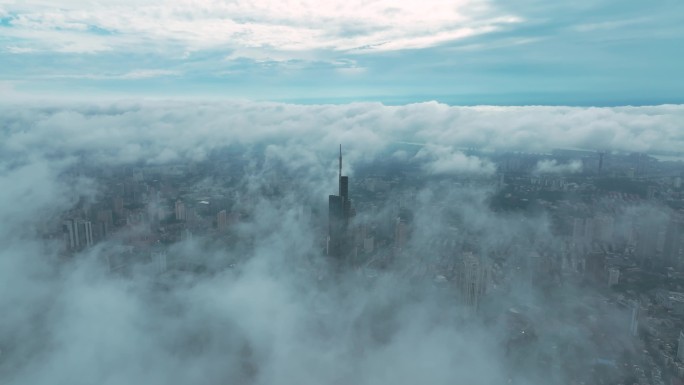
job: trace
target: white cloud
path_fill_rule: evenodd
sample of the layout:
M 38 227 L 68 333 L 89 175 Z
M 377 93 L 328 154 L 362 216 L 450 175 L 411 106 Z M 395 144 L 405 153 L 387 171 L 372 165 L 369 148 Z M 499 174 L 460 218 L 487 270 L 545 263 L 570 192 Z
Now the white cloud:
M 137 70 L 128 72 L 120 76 L 120 78 L 125 79 L 139 79 L 156 77 L 171 76 L 175 76 L 180 74 L 180 71 L 157 69 L 149 69 L 147 70 Z
M 425 159 L 439 160 L 433 171 L 440 172 L 453 169 L 473 169 L 481 166 L 488 171 L 489 166 L 450 148 L 473 148 L 499 150 L 548 151 L 554 148 L 581 148 L 598 150 L 647 152 L 657 150 L 680 151 L 684 146 L 684 133 L 680 124 L 684 119 L 684 106 L 596 108 L 542 107 L 453 107 L 436 103 L 425 103 L 400 106 L 387 106 L 377 103 L 359 103 L 344 105 L 297 105 L 276 103 L 167 101 L 159 102 L 67 105 L 63 108 L 20 107 L 5 110 L 2 118 L 13 122 L 0 143 L 0 153 L 31 154 L 36 152 L 85 151 L 98 147 L 97 156 L 103 160 L 114 161 L 121 157 L 127 161 L 136 158 L 154 159 L 166 151 L 165 158 L 171 150 L 179 158 L 197 158 L 197 149 L 210 149 L 233 143 L 281 142 L 285 140 L 324 155 L 341 142 L 349 151 L 350 159 L 360 156 L 371 156 L 394 140 L 439 145 L 426 147 Z
M 106 2 L 102 3 L 33 1 L 10 5 L 13 14 L 12 27 L 5 30 L 8 36 L 23 37 L 33 33 L 34 48 L 49 50 L 81 49 L 85 52 L 112 47 L 120 49 L 149 48 L 149 44 L 181 44 L 188 50 L 199 50 L 209 48 L 245 49 L 247 53 L 257 51 L 256 56 L 263 56 L 265 52 L 294 52 L 312 50 L 395 50 L 427 47 L 453 40 L 493 31 L 504 25 L 521 21 L 516 16 L 504 14 L 486 0 L 430 1 L 410 1 L 394 2 L 386 0 L 373 2 L 361 1 L 288 1 L 276 2 L 261 0 L 239 2 L 174 0 L 160 4 L 148 1 L 136 3 Z M 129 46 L 132 40 L 138 47 Z
M 82 79 L 105 80 L 131 80 L 152 78 L 159 77 L 177 76 L 183 74 L 179 71 L 160 69 L 137 69 L 139 70 L 134 70 L 123 73 L 107 73 L 97 74 L 85 73 L 83 74 L 47 75 L 40 78 L 55 79 Z
M 414 159 L 425 162 L 424 168 L 429 174 L 438 175 L 477 174 L 493 174 L 496 170 L 496 166 L 488 160 L 480 158 L 476 156 L 470 156 L 446 146 L 432 145 L 423 147 L 416 155 Z
M 113 50 L 113 46 L 117 45 L 121 48 L 126 47 L 126 44 L 131 44 L 131 39 L 118 37 L 113 39 L 105 36 L 92 35 L 82 31 L 66 30 L 53 30 L 49 28 L 38 28 L 32 25 L 24 26 L 20 26 L 13 27 L 3 27 L 2 31 L 4 36 L 11 41 L 12 39 L 22 42 L 13 45 L 21 44 L 22 53 L 26 53 L 28 49 L 33 52 L 48 51 L 62 53 L 76 53 L 91 54 L 105 52 Z
M 21 82 L 0 80 L 0 102 L 17 102 L 21 100 L 31 99 L 35 100 L 36 95 L 32 95 L 24 92 L 20 90 L 22 84 Z
M 542 160 L 538 162 L 534 169 L 534 173 L 545 174 L 555 174 L 576 173 L 582 171 L 582 162 L 579 160 L 575 160 L 564 164 L 560 164 L 554 159 L 550 160 Z
M 32 48 L 15 46 L 10 45 L 5 47 L 5 50 L 10 53 L 15 54 L 31 53 L 36 52 L 36 49 Z

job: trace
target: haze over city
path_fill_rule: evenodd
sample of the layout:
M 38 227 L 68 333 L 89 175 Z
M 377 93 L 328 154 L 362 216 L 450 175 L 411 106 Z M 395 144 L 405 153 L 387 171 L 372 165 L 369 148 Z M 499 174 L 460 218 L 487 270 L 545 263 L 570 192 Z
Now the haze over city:
M 634 384 L 675 385 L 684 383 L 684 174 L 683 25 L 684 3 L 666 0 L 647 3 L 609 0 L 550 3 L 533 0 L 497 1 L 310 2 L 220 1 L 0 1 L 0 354 L 0 384 L 493 384 Z

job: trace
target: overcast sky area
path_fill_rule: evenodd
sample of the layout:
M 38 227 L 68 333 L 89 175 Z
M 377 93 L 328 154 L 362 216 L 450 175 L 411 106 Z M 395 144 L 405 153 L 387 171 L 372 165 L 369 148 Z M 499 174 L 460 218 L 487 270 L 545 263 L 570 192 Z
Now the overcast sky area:
M 376 1 L 256 1 L 172 0 L 168 1 L 2 0 L 0 4 L 0 94 L 3 99 L 50 97 L 86 99 L 132 97 L 174 98 L 183 97 L 288 101 L 304 103 L 370 101 L 397 104 L 434 100 L 448 104 L 471 105 L 648 105 L 683 102 L 683 78 L 684 3 L 677 0 L 632 1 L 594 0 L 551 2 L 538 0 Z

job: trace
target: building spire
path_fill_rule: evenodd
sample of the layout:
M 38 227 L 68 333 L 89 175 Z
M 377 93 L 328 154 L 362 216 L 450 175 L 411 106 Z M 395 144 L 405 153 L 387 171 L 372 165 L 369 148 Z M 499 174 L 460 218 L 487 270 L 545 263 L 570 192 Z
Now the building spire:
M 342 165 L 342 148 L 340 143 L 339 154 L 339 172 L 338 176 L 341 177 Z
M 342 166 L 342 148 L 340 143 L 339 152 L 339 166 L 338 179 L 339 191 L 339 195 L 342 196 L 341 176 Z

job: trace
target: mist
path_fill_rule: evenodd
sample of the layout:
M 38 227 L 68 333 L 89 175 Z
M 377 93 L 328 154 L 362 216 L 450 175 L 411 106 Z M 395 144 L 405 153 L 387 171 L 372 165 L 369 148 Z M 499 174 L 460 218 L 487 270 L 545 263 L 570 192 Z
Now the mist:
M 530 163 L 530 176 L 572 177 L 590 169 L 575 159 L 548 159 L 554 148 L 623 152 L 674 151 L 682 147 L 682 106 L 598 108 L 544 107 L 450 107 L 436 102 L 393 107 L 372 103 L 309 106 L 267 103 L 122 102 L 109 105 L 4 106 L 0 108 L 0 242 L 0 382 L 7 384 L 206 384 L 571 384 L 620 378 L 620 368 L 597 369 L 597 357 L 608 361 L 637 356 L 644 344 L 630 333 L 630 310 L 602 298 L 607 288 L 587 283 L 583 259 L 568 244 L 573 232 L 558 215 L 568 209 L 562 199 L 553 207 L 525 202 L 525 209 L 502 209 L 496 204 L 515 198 L 516 191 L 506 189 L 516 173 L 502 174 L 496 153 L 543 153 L 544 158 Z M 80 250 L 66 250 L 62 224 L 67 217 L 85 218 L 111 204 L 114 189 L 125 191 L 130 180 L 143 187 L 139 220 L 130 216 L 100 241 Z M 353 262 L 343 266 L 326 255 L 327 195 L 337 192 L 337 148 L 341 142 L 344 156 L 343 173 L 351 178 L 350 189 L 356 212 L 353 222 L 363 246 Z M 614 219 L 611 236 L 622 249 L 634 248 L 634 231 L 646 228 L 665 228 L 674 209 L 664 204 L 625 196 L 587 207 L 583 219 L 609 215 Z M 195 202 L 198 231 L 187 225 L 174 236 L 173 208 L 176 201 Z M 487 277 L 481 295 L 464 296 L 461 275 L 469 260 Z M 382 173 L 415 177 L 418 182 L 402 185 L 401 178 L 379 180 Z M 153 229 L 163 229 L 172 241 L 156 240 Z M 224 210 L 226 231 L 215 214 Z M 373 193 L 374 201 L 361 199 L 361 192 Z M 200 213 L 205 195 L 209 213 Z

